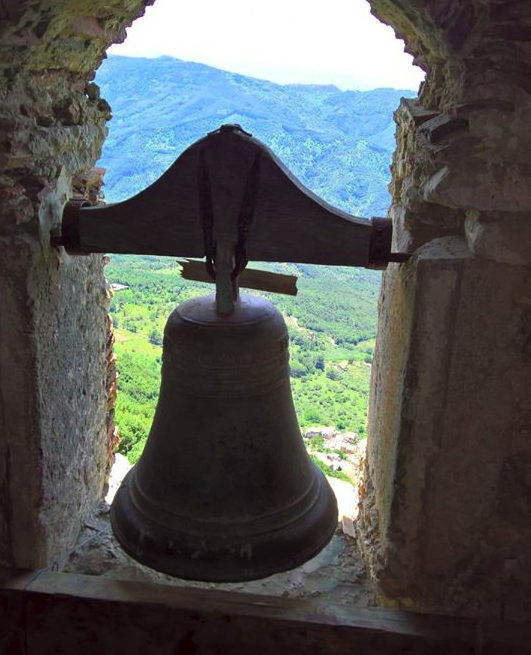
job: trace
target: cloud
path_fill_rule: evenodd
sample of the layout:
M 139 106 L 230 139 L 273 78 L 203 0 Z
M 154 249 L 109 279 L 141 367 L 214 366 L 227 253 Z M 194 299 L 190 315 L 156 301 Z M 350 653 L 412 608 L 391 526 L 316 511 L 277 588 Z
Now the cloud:
M 226 70 L 283 83 L 305 83 L 334 84 L 344 89 L 368 89 L 384 86 L 416 90 L 424 75 L 418 67 L 413 66 L 411 56 L 403 52 L 403 42 L 395 38 L 393 30 L 373 17 L 366 0 L 269 0 L 265 2 L 253 2 L 242 0 L 197 0 L 190 2 L 171 0 L 157 0 L 154 6 L 147 9 L 144 17 L 136 21 L 128 31 L 128 37 L 123 44 L 111 47 L 110 52 L 123 55 L 149 57 L 165 55 L 202 63 Z

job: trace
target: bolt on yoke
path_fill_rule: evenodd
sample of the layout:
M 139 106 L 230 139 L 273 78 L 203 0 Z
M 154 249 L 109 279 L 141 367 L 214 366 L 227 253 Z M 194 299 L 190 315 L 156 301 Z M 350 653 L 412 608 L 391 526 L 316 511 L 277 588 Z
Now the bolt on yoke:
M 248 261 L 284 262 L 385 268 L 389 262 L 405 262 L 410 254 L 391 252 L 392 224 L 389 219 L 375 218 L 370 220 L 353 216 L 330 205 L 303 186 L 269 148 L 236 125 L 223 125 L 186 149 L 163 175 L 145 190 L 124 202 L 92 207 L 83 201 L 70 201 L 65 207 L 60 236 L 51 238 L 53 245 L 63 245 L 70 254 L 109 253 L 163 255 L 187 258 L 205 258 L 207 275 L 193 262 L 182 263 L 188 279 L 216 281 L 217 312 L 230 315 L 238 296 L 238 285 L 284 293 L 296 293 L 293 276 L 279 276 L 271 272 L 246 270 Z

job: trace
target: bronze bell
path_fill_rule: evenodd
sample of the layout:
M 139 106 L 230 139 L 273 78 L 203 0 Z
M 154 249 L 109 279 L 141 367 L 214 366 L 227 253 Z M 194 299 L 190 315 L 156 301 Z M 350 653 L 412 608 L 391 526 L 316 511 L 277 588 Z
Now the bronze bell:
M 180 578 L 220 582 L 257 579 L 296 567 L 316 555 L 330 541 L 337 524 L 337 505 L 328 481 L 307 455 L 298 425 L 290 389 L 287 327 L 281 315 L 269 301 L 242 294 L 236 301 L 232 313 L 224 315 L 217 312 L 215 295 L 185 301 L 172 313 L 165 327 L 161 390 L 153 423 L 142 457 L 125 478 L 112 504 L 111 518 L 114 534 L 127 553 L 150 567 Z

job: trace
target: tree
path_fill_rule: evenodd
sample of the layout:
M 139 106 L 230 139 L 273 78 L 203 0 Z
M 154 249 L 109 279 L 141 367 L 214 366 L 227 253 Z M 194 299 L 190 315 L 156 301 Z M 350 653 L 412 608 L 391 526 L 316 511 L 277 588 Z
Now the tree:
M 150 343 L 157 346 L 161 346 L 163 342 L 163 339 L 162 334 L 160 330 L 156 328 L 155 328 L 150 332 L 149 339 Z

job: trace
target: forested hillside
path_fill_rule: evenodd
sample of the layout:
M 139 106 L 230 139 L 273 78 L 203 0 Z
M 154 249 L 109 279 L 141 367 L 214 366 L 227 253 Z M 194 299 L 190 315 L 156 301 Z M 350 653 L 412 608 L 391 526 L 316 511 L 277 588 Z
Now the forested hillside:
M 119 201 L 143 189 L 167 169 L 184 148 L 222 123 L 238 123 L 267 144 L 310 189 L 338 207 L 361 216 L 385 215 L 388 199 L 387 187 L 394 132 L 392 114 L 401 96 L 413 93 L 383 88 L 367 92 L 343 91 L 331 86 L 279 85 L 165 57 L 158 59 L 111 57 L 101 67 L 97 80 L 114 113 L 100 166 L 106 167 L 106 201 Z M 376 327 L 376 306 L 381 274 L 370 270 L 285 264 L 268 268 L 299 275 L 299 293 L 296 298 L 276 295 L 270 298 L 285 315 L 289 327 L 293 393 L 301 426 L 325 425 L 356 432 L 362 438 L 365 433 L 368 387 Z M 163 324 L 175 305 L 188 297 L 212 291 L 212 287 L 181 280 L 178 263 L 168 257 L 112 256 L 107 271 L 109 281 L 119 286 L 110 305 L 116 329 L 119 382 L 117 421 L 122 437 L 121 449 L 134 462 L 139 456 L 149 429 L 158 393 Z
M 394 124 L 392 115 L 402 95 L 412 96 L 411 90 L 379 89 L 368 91 L 342 91 L 333 86 L 281 85 L 167 57 L 151 59 L 110 56 L 98 71 L 97 81 L 113 112 L 109 136 L 106 142 L 101 165 L 107 168 L 106 195 L 109 203 L 126 198 L 146 187 L 165 171 L 188 145 L 223 123 L 237 123 L 268 145 L 309 188 L 332 204 L 358 216 L 384 216 L 389 202 L 387 187 L 391 154 L 394 147 Z

